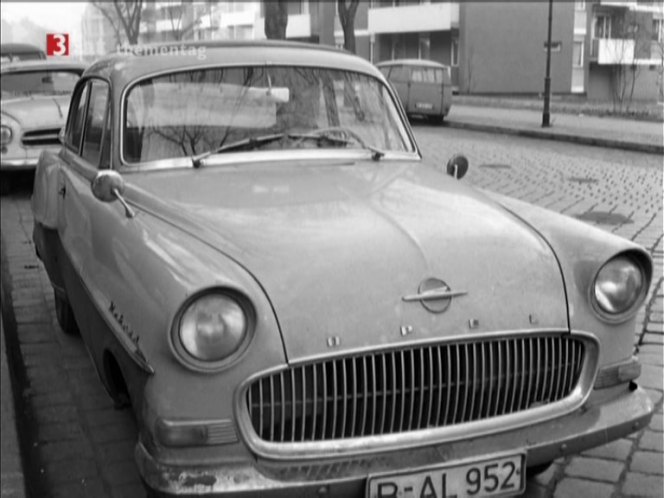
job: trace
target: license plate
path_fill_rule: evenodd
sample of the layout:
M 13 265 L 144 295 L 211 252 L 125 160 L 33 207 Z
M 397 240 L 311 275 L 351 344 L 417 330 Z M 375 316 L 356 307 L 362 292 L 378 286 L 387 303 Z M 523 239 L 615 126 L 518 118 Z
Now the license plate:
M 429 103 L 422 103 L 418 102 L 417 104 L 416 102 L 416 108 L 421 109 L 429 110 L 433 109 L 433 104 Z
M 489 497 L 521 493 L 525 490 L 524 454 L 511 454 L 449 464 L 423 469 L 369 477 L 367 487 L 367 498 L 468 498 Z

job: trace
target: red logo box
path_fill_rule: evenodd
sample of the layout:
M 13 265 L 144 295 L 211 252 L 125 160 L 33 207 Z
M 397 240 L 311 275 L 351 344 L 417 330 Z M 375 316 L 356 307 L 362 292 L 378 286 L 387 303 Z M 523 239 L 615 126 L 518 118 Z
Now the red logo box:
M 69 56 L 69 34 L 65 33 L 48 33 L 46 36 L 46 52 L 48 56 Z

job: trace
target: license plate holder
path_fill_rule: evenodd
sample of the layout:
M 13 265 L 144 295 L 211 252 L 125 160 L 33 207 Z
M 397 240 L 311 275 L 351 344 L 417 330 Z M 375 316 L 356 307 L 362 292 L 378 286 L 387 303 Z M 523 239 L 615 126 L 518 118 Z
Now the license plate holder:
M 429 498 L 468 498 L 491 497 L 522 493 L 525 489 L 525 452 L 495 455 L 476 459 L 452 462 L 434 466 L 368 476 L 366 488 L 366 498 L 419 498 L 423 496 Z

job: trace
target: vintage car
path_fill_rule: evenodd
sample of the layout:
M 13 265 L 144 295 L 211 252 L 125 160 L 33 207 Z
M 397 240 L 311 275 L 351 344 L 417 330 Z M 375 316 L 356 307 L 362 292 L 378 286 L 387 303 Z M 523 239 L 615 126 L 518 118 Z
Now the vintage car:
M 0 103 L 0 170 L 3 174 L 3 191 L 8 187 L 10 179 L 8 173 L 26 170 L 34 170 L 41 152 L 46 148 L 59 149 L 60 145 L 58 135 L 66 120 L 71 93 L 84 69 L 83 65 L 76 63 L 42 61 L 9 62 L 0 67 L 1 94 Z
M 442 123 L 445 117 L 449 114 L 452 103 L 452 84 L 450 67 L 433 61 L 420 59 L 400 59 L 380 62 L 376 66 L 394 87 L 408 116 L 423 116 L 435 122 Z
M 7 62 L 21 61 L 36 60 L 46 60 L 46 55 L 42 49 L 33 45 L 21 43 L 4 43 L 0 45 L 0 62 L 4 63 Z
M 97 61 L 84 73 L 74 92 L 61 151 L 44 153 L 37 167 L 32 201 L 35 246 L 52 282 L 59 323 L 65 332 L 81 334 L 105 388 L 119 405 L 130 403 L 138 420 L 137 467 L 151 495 L 396 497 L 401 496 L 490 496 L 523 491 L 527 472 L 541 471 L 550 461 L 624 436 L 648 424 L 654 405 L 635 381 L 641 368 L 632 354 L 635 314 L 643 302 L 653 273 L 650 257 L 641 247 L 578 221 L 512 199 L 472 189 L 459 180 L 469 165 L 461 155 L 444 165 L 424 162 L 396 95 L 377 68 L 360 58 L 338 50 L 293 43 L 260 41 L 138 48 Z

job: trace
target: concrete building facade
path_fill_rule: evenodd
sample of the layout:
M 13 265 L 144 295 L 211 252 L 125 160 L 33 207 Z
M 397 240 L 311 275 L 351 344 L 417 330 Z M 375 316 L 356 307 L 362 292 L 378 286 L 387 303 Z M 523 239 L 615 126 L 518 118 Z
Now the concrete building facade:
M 505 2 L 500 0 L 454 2 L 446 0 L 360 0 L 355 20 L 356 53 L 374 63 L 399 58 L 416 58 L 429 59 L 450 66 L 454 89 L 461 93 L 509 95 L 541 95 L 544 87 L 549 2 L 542 0 Z M 593 100 L 664 100 L 663 70 L 664 66 L 664 2 L 660 0 L 554 0 L 552 6 L 552 42 L 551 67 L 552 93 L 560 95 L 576 95 Z M 141 42 L 220 39 L 264 39 L 264 1 L 231 0 L 216 2 L 147 2 L 143 15 Z M 290 39 L 343 47 L 344 41 L 335 0 L 289 0 L 286 37 Z

